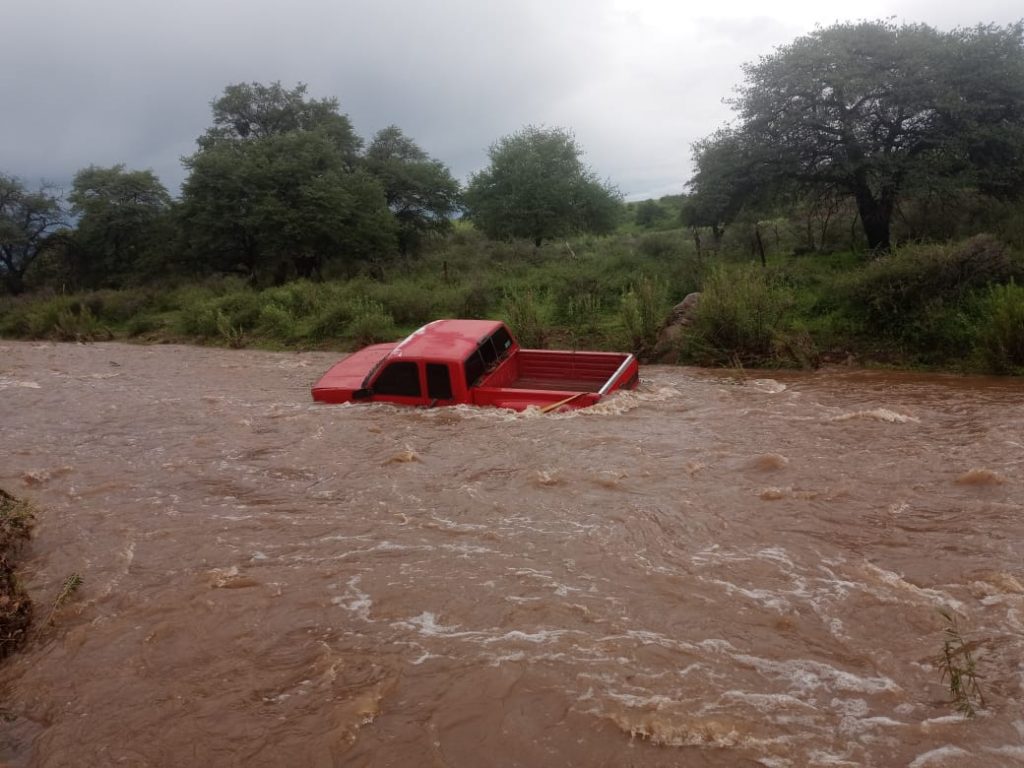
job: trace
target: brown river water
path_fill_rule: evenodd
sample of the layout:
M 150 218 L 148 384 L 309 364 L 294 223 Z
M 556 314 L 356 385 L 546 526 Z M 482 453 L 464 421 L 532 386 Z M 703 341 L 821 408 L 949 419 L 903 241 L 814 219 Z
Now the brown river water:
M 312 404 L 308 387 L 338 356 L 332 353 L 279 353 L 115 344 L 66 345 L 0 342 L 0 485 L 42 508 L 34 542 L 22 557 L 26 583 L 37 604 L 37 625 L 26 647 L 0 665 L 0 766 L 881 766 L 1024 766 L 1024 381 L 853 371 L 745 374 L 670 367 L 642 367 L 642 386 L 586 411 L 550 416 L 460 407 L 430 410 Z M 946 625 L 938 609 L 952 610 L 976 660 L 984 706 L 971 721 L 954 712 L 937 664 Z M 63 579 L 73 572 L 85 577 L 79 592 L 46 623 Z

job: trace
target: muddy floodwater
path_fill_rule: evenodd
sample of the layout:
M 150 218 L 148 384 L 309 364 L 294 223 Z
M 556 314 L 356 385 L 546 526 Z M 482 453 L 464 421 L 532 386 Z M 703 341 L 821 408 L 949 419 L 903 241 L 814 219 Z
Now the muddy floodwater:
M 644 367 L 641 387 L 585 411 L 555 416 L 492 410 L 313 405 L 308 386 L 339 356 L 108 344 L 76 345 L 0 342 L 0 487 L 34 501 L 42 509 L 34 541 L 23 557 L 24 580 L 37 605 L 36 629 L 24 649 L 0 665 L 0 766 L 46 766 L 609 766 L 1024 766 L 1024 381 L 855 371 L 735 374 L 684 368 Z M 974 658 L 984 704 L 970 721 L 955 712 L 937 664 L 947 624 L 938 609 L 951 611 Z M 80 590 L 46 622 L 63 580 L 74 572 L 85 578 Z

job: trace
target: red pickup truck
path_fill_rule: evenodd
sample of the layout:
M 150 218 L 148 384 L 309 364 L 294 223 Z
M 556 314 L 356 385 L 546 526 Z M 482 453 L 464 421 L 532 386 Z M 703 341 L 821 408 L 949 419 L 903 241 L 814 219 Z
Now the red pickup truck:
M 533 405 L 545 410 L 591 406 L 611 391 L 638 386 L 638 362 L 632 354 L 619 353 L 522 349 L 504 324 L 493 320 L 437 320 L 417 330 L 401 342 L 371 345 L 347 357 L 328 370 L 312 389 L 313 400 L 327 403 L 380 402 L 419 406 L 467 404 L 523 410 Z

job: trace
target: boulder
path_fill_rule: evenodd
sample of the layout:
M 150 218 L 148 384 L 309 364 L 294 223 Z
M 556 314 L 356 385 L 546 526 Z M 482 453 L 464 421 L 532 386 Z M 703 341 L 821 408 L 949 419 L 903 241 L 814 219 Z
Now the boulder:
M 678 349 L 686 327 L 692 324 L 701 296 L 699 292 L 689 294 L 671 310 L 663 323 L 658 335 L 658 338 L 650 357 L 653 362 L 674 362 L 678 357 Z

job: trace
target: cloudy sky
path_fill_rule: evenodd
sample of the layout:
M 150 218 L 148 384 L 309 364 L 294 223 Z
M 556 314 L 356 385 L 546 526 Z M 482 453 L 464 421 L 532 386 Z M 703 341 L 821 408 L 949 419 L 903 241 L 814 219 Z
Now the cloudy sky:
M 311 97 L 337 97 L 363 138 L 390 124 L 396 124 L 463 180 L 486 164 L 486 148 L 496 139 L 529 123 L 573 129 L 590 166 L 633 200 L 679 192 L 690 173 L 690 144 L 728 120 L 731 110 L 721 102 L 741 79 L 741 65 L 821 25 L 859 18 L 928 23 L 943 29 L 982 22 L 1009 23 L 1024 15 L 1019 0 L 979 0 L 945 6 L 930 0 L 863 0 L 855 5 L 823 3 L 819 0 L 723 0 L 690 4 L 677 0 L 393 0 L 389 3 L 348 0 L 89 0 L 0 0 L 0 105 L 0 171 L 36 184 L 41 178 L 67 187 L 75 171 L 91 164 L 153 170 L 175 195 L 184 176 L 179 158 L 194 151 L 196 138 L 210 125 L 210 103 L 231 82 L 307 82 Z

